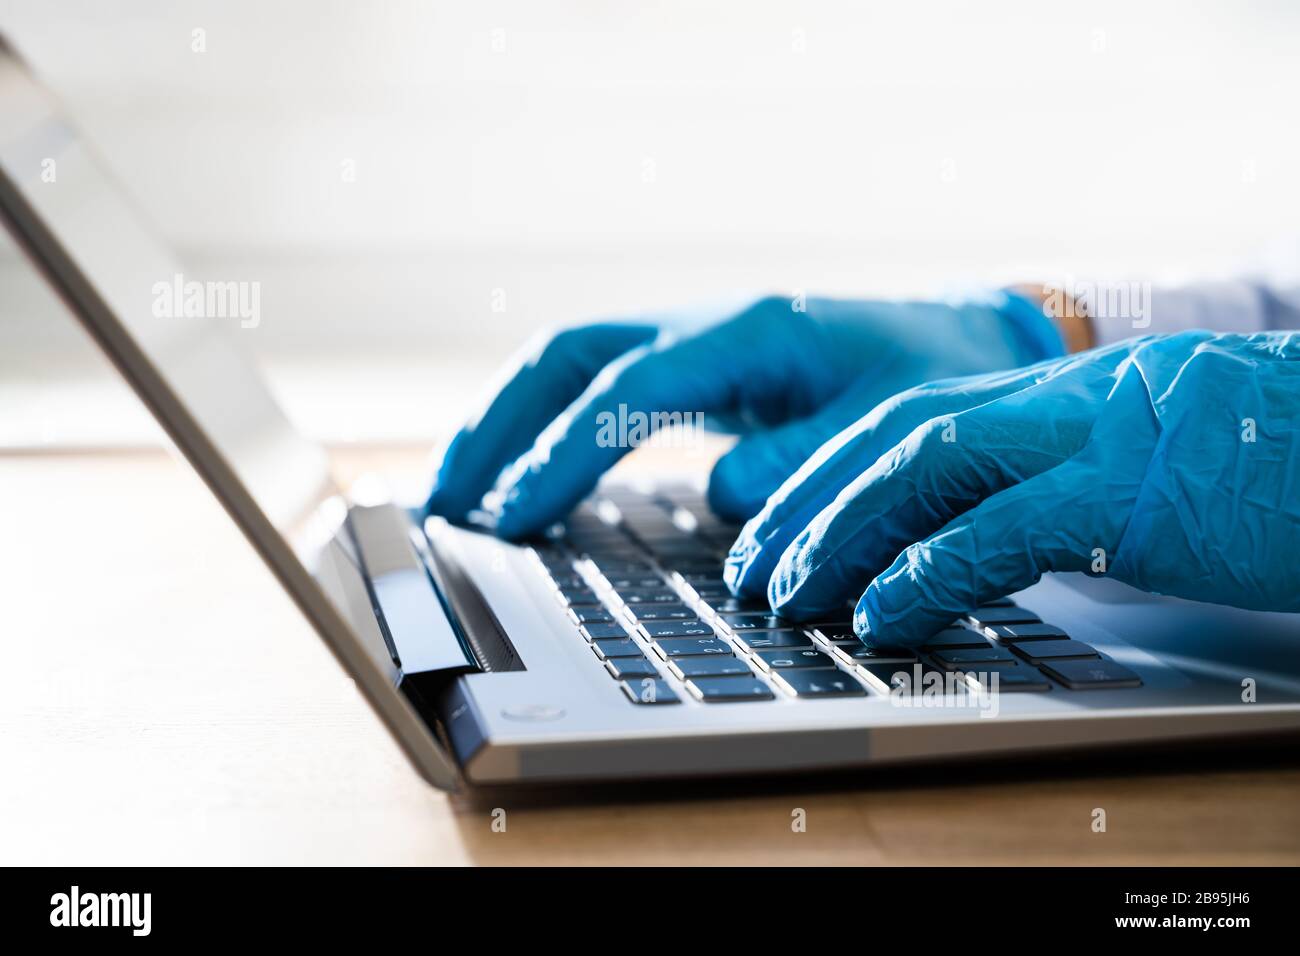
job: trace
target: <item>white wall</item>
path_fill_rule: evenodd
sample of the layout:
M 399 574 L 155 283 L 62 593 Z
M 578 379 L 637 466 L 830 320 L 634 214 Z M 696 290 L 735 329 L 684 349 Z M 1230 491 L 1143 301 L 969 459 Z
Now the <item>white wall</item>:
M 318 431 L 352 408 L 352 431 L 422 434 L 445 427 L 463 404 L 465 386 L 540 324 L 775 288 L 876 295 L 1066 271 L 1191 272 L 1234 260 L 1300 222 L 1300 133 L 1294 120 L 1300 77 L 1300 6 L 1279 2 L 689 3 L 551 3 L 195 2 L 0 0 L 0 25 L 51 86 L 195 273 L 263 282 L 264 320 L 253 339 Z M 0 368 L 9 375 L 83 374 L 75 341 L 53 330 L 44 297 L 0 264 L 0 331 L 12 344 Z M 411 389 L 373 403 L 365 369 L 400 365 Z M 305 369 L 329 365 L 345 376 L 304 400 Z M 193 29 L 206 31 L 206 53 L 191 51 Z M 489 308 L 496 288 L 506 291 L 506 313 Z M 353 160 L 355 183 L 340 173 Z

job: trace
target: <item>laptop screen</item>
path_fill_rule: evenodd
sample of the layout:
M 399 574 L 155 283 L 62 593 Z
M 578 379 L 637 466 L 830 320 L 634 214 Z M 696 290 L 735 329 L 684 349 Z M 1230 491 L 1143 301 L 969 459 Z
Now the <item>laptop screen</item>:
M 132 341 L 254 499 L 261 512 L 283 533 L 310 510 L 328 484 L 328 463 L 322 449 L 303 438 L 289 425 L 241 342 L 272 316 L 264 313 L 257 277 L 217 282 L 188 274 L 172 257 L 61 114 L 57 105 L 0 40 L 0 165 L 11 189 L 29 208 L 108 309 L 123 334 Z

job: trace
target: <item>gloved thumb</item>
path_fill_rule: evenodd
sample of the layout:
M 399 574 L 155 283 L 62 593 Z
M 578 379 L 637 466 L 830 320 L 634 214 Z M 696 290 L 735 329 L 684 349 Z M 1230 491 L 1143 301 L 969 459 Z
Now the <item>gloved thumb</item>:
M 888 396 L 885 389 L 870 382 L 862 382 L 847 389 L 813 415 L 747 436 L 717 461 L 711 474 L 708 490 L 709 505 L 715 513 L 729 521 L 743 522 L 757 514 L 770 496 L 819 448 Z

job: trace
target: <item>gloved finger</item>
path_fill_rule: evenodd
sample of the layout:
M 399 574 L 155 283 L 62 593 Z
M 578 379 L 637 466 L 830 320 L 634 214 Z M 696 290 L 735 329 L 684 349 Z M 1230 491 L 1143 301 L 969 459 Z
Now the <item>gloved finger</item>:
M 854 616 L 855 631 L 866 644 L 913 647 L 986 601 L 1031 586 L 1047 571 L 1083 571 L 1095 568 L 1098 555 L 1113 547 L 1123 533 L 1104 484 L 1088 464 L 1075 459 L 994 495 L 926 539 L 907 546 L 887 569 L 871 581 L 859 601 Z
M 913 646 L 986 601 L 1030 587 L 1046 571 L 1089 571 L 1105 574 L 1121 561 L 1120 549 L 1128 531 L 1133 504 L 1143 489 L 1151 450 L 1156 446 L 1160 430 L 1146 380 L 1137 365 L 1128 364 L 1107 381 L 1104 400 L 1083 449 L 1065 463 L 992 496 L 929 537 L 910 545 L 868 586 L 856 606 L 855 631 L 868 643 Z
M 903 548 L 932 534 L 947 522 L 992 495 L 1061 464 L 1084 447 L 1107 391 L 1093 388 L 1095 376 L 1089 366 L 1077 367 L 952 417 L 931 419 L 917 428 L 854 481 L 797 536 L 778 561 L 769 581 L 768 596 L 774 610 L 793 619 L 808 619 L 834 610 L 890 563 Z
M 755 517 L 749 521 L 731 548 L 724 572 L 725 580 L 737 596 L 758 597 L 767 592 L 768 582 L 780 558 L 798 534 L 850 484 L 871 467 L 878 458 L 927 421 L 937 420 L 1003 397 L 1056 373 L 1055 364 L 990 375 L 927 384 L 907 391 L 874 406 L 868 414 L 824 443 L 769 497 Z M 847 394 L 841 398 L 847 402 L 854 396 Z
M 426 512 L 458 520 L 478 505 L 504 468 L 528 449 L 541 431 L 588 387 L 601 368 L 622 354 L 653 339 L 659 331 L 655 325 L 610 323 L 584 326 L 558 332 L 542 346 L 533 345 L 481 413 L 462 428 L 446 449 L 425 507 Z
M 648 422 L 695 421 L 697 416 L 735 408 L 763 409 L 775 396 L 801 395 L 814 404 L 808 408 L 789 408 L 790 414 L 805 415 L 830 396 L 817 394 L 817 389 L 792 388 L 797 370 L 815 366 L 821 345 L 808 340 L 819 332 L 813 324 L 799 322 L 799 316 L 760 305 L 754 310 L 692 337 L 663 341 L 631 351 L 607 367 L 578 400 L 545 429 L 529 451 L 503 474 L 498 487 L 501 499 L 496 531 L 504 537 L 517 538 L 536 533 L 562 517 L 593 488 L 601 474 L 632 449 L 634 442 L 623 440 L 617 423 L 624 420 Z M 750 337 L 763 343 L 762 349 L 747 347 Z

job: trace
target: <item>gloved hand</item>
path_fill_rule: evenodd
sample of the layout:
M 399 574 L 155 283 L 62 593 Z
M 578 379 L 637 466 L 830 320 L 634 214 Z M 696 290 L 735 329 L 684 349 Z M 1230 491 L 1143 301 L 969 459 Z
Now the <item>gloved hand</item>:
M 774 610 L 797 619 L 816 617 L 857 596 L 854 629 L 869 644 L 914 645 L 983 602 L 1030 586 L 1047 570 L 1107 575 L 1143 590 L 1254 609 L 1300 611 L 1300 339 L 1300 333 L 1267 333 L 1245 336 L 1190 332 L 1171 336 L 1146 337 L 1011 372 L 924 385 L 889 400 L 824 446 L 777 491 L 741 534 L 727 561 L 726 580 L 739 595 L 767 594 Z
M 931 379 L 1013 367 L 1063 352 L 1060 337 L 1038 307 L 1015 295 L 999 292 L 964 303 L 807 301 L 768 297 L 733 316 L 693 326 L 686 323 L 598 324 L 562 331 L 531 351 L 483 412 L 455 436 L 444 456 L 425 509 L 430 513 L 461 520 L 495 485 L 500 494 L 497 532 L 509 538 L 526 537 L 562 518 L 629 449 L 598 440 L 604 420 L 624 407 L 629 418 L 637 412 L 716 416 L 747 436 L 717 463 L 710 480 L 709 503 L 721 516 L 740 521 L 755 513 L 769 495 L 819 445 L 896 391 Z

